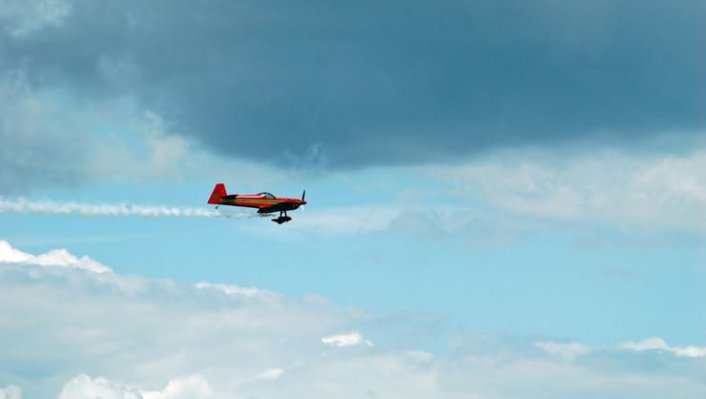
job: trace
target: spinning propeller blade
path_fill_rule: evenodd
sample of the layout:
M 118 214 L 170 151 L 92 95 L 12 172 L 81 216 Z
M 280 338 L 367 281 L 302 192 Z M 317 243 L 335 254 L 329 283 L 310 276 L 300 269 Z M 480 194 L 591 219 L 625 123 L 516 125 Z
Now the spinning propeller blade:
M 306 205 L 308 203 L 305 200 L 306 190 L 303 190 L 302 197 L 302 205 Z M 302 213 L 303 213 L 305 208 L 302 208 Z

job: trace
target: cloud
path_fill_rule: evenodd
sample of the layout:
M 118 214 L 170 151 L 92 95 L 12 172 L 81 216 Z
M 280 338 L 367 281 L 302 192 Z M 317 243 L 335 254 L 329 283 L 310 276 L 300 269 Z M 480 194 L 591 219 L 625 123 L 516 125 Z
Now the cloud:
M 704 11 L 698 0 L 688 0 L 674 8 L 661 1 L 624 0 L 609 2 L 528 2 L 517 0 L 486 2 L 390 2 L 357 1 L 336 7 L 322 0 L 266 3 L 218 0 L 198 5 L 162 0 L 148 3 L 113 0 L 101 7 L 88 0 L 28 2 L 11 1 L 11 10 L 0 15 L 10 28 L 0 38 L 5 70 L 21 70 L 34 90 L 53 92 L 89 103 L 99 99 L 129 98 L 140 110 L 151 110 L 176 126 L 176 131 L 221 154 L 264 162 L 325 165 L 341 168 L 460 159 L 500 147 L 612 140 L 632 147 L 669 133 L 703 131 L 704 79 L 700 37 L 704 37 Z M 170 143 L 170 151 L 179 149 L 178 143 Z
M 576 342 L 561 342 L 541 341 L 535 343 L 535 346 L 552 355 L 558 356 L 570 360 L 572 360 L 579 356 L 584 355 L 590 352 L 590 349 L 586 346 Z
M 58 128 L 63 125 L 61 111 L 54 106 L 36 97 L 31 91 L 22 75 L 17 73 L 3 73 L 0 69 L 0 139 L 3 144 L 0 148 L 0 161 L 3 165 L 0 175 L 0 193 L 15 193 L 24 191 L 34 185 L 59 184 L 69 186 L 75 185 L 80 179 L 82 168 L 85 162 L 85 154 L 76 146 L 67 143 L 90 142 L 80 132 L 68 131 Z
M 337 347 L 342 347 L 355 346 L 362 345 L 373 346 L 372 342 L 366 339 L 357 331 L 353 331 L 349 333 L 340 334 L 324 337 L 320 341 L 326 345 Z
M 666 155 L 650 153 L 634 154 L 601 148 L 569 154 L 548 150 L 502 152 L 465 164 L 426 168 L 427 175 L 447 183 L 450 191 L 457 198 L 464 198 L 470 202 L 481 204 L 508 216 L 524 217 L 526 223 L 547 223 L 592 226 L 607 226 L 628 231 L 658 231 L 681 230 L 704 232 L 705 220 L 701 211 L 706 203 L 706 150 L 701 145 L 689 151 Z
M 295 223 L 277 232 L 266 231 L 268 237 L 295 240 L 332 235 L 373 234 L 392 232 L 445 240 L 462 240 L 481 245 L 503 245 L 536 232 L 561 230 L 582 234 L 596 231 L 635 238 L 665 235 L 676 233 L 702 234 L 706 232 L 706 215 L 701 211 L 706 205 L 706 145 L 695 143 L 690 150 L 662 152 L 643 151 L 637 152 L 623 151 L 604 146 L 568 147 L 557 149 L 511 150 L 499 151 L 465 162 L 398 168 L 393 173 L 383 168 L 376 169 L 377 174 L 391 181 L 400 180 L 399 185 L 376 187 L 374 197 L 360 197 L 359 201 L 379 201 L 355 206 L 326 207 L 314 204 L 295 217 Z M 417 191 L 407 193 L 411 186 Z M 291 235 L 292 231 L 307 233 Z
M 18 386 L 10 385 L 3 388 L 0 388 L 0 399 L 21 399 L 22 397 L 21 390 Z
M 58 186 L 73 188 L 87 183 L 186 178 L 219 168 L 237 169 L 247 176 L 241 179 L 264 179 L 269 176 L 277 176 L 277 171 L 246 162 L 233 161 L 209 154 L 190 139 L 182 136 L 163 116 L 148 108 L 140 106 L 133 99 L 122 97 L 83 98 L 55 89 L 48 89 L 35 82 L 21 68 L 9 69 L 0 68 L 0 139 L 4 145 L 0 149 L 0 161 L 3 165 L 0 175 L 0 195 L 15 195 Z
M 95 273 L 113 273 L 110 268 L 86 256 L 79 258 L 73 255 L 64 249 L 53 250 L 46 253 L 35 256 L 21 251 L 14 248 L 6 241 L 0 239 L 0 263 L 36 265 L 43 267 L 73 268 L 87 271 Z
M 5 27 L 5 31 L 14 37 L 22 37 L 49 26 L 59 26 L 71 12 L 71 5 L 69 1 L 59 0 L 4 0 L 0 12 L 0 21 L 4 21 L 8 23 Z
M 286 369 L 278 368 L 270 368 L 272 369 L 267 369 L 265 370 L 256 377 L 257 379 L 268 380 L 275 380 L 279 378 L 284 374 L 285 370 Z
M 372 233 L 383 231 L 389 229 L 394 219 L 400 214 L 400 210 L 394 206 L 376 205 L 365 206 L 337 207 L 320 208 L 313 210 L 303 210 L 307 214 L 300 213 L 296 220 L 296 224 L 291 229 L 306 231 L 314 235 L 321 234 L 340 234 L 344 235 L 349 234 Z
M 279 295 L 275 293 L 253 287 L 246 288 L 225 284 L 216 284 L 205 282 L 199 282 L 194 285 L 195 288 L 201 290 L 210 290 L 222 293 L 228 296 L 251 298 L 256 298 L 262 300 L 279 300 L 281 299 Z
M 43 89 L 20 70 L 5 70 L 0 67 L 0 139 L 4 145 L 0 149 L 0 196 L 17 195 L 57 187 L 74 188 L 86 184 L 102 182 L 143 182 L 156 179 L 171 180 L 212 174 L 215 169 L 239 170 L 238 183 L 250 182 L 281 181 L 283 173 L 279 170 L 252 162 L 228 159 L 208 153 L 191 139 L 174 130 L 174 126 L 161 115 L 126 98 L 103 97 L 94 99 L 76 98 L 62 91 Z
M 340 350 L 339 345 L 366 345 L 367 340 L 358 330 L 371 330 L 367 313 L 334 304 L 320 297 L 289 298 L 278 294 L 261 295 L 261 290 L 243 291 L 235 286 L 212 282 L 189 287 L 171 281 L 124 277 L 116 273 L 94 273 L 72 267 L 50 268 L 38 264 L 40 255 L 26 254 L 8 246 L 0 263 L 0 379 L 14 385 L 0 389 L 0 395 L 18 399 L 21 391 L 24 397 L 151 399 L 199 399 L 308 397 L 313 399 L 374 397 L 534 399 L 573 398 L 690 398 L 706 396 L 703 357 L 682 356 L 676 348 L 664 351 L 664 355 L 650 360 L 648 371 L 634 366 L 634 350 L 622 347 L 594 349 L 573 341 L 539 340 L 498 337 L 492 342 L 480 340 L 431 353 L 412 348 L 399 350 L 377 345 L 363 350 Z M 8 253 L 15 257 L 30 256 L 28 261 L 8 263 Z M 650 342 L 634 344 L 638 347 L 655 347 Z M 404 323 L 404 318 L 397 317 L 395 323 Z
M 683 347 L 675 347 L 669 346 L 662 338 L 655 337 L 636 342 L 627 342 L 621 345 L 621 348 L 628 350 L 639 352 L 652 351 L 659 351 L 673 354 L 680 357 L 701 358 L 706 356 L 706 347 L 689 346 Z
M 78 399 L 91 398 L 114 399 L 142 399 L 142 395 L 135 389 L 125 388 L 109 381 L 105 378 L 99 377 L 94 379 L 86 375 L 80 374 L 68 382 L 63 387 L 58 399 Z
M 84 374 L 79 374 L 66 383 L 62 388 L 58 399 L 83 399 L 90 398 L 113 399 L 217 399 L 208 383 L 203 377 L 196 375 L 184 378 L 170 380 L 162 390 L 151 391 L 141 390 L 134 387 L 127 386 L 111 381 L 104 377 L 93 378 Z
M 201 375 L 209 381 L 216 381 L 220 390 L 231 392 L 238 387 L 252 382 L 253 377 L 275 364 L 296 364 L 320 350 L 319 338 L 339 329 L 350 329 L 355 320 L 346 311 L 318 297 L 291 299 L 270 295 L 227 295 L 203 284 L 198 288 L 103 273 L 90 273 L 70 267 L 48 268 L 38 263 L 40 256 L 30 255 L 17 262 L 17 256 L 25 254 L 10 247 L 0 265 L 0 363 L 8 366 L 20 383 L 24 380 L 35 380 L 26 388 L 30 397 L 46 397 L 58 393 L 57 381 L 64 383 L 78 374 L 105 376 L 145 391 L 160 391 L 167 381 L 186 375 Z M 46 386 L 30 377 L 36 373 L 52 376 Z M 29 330 L 42 336 L 30 338 Z M 26 319 L 27 311 L 34 316 Z
M 163 390 L 147 391 L 124 385 L 111 381 L 104 377 L 93 378 L 84 374 L 79 374 L 66 383 L 62 389 L 58 399 L 84 399 L 89 398 L 112 399 L 213 399 L 217 398 L 206 380 L 202 377 L 197 375 L 169 381 Z
M 202 377 L 197 375 L 186 378 L 169 381 L 167 385 L 162 391 L 142 392 L 143 399 L 209 399 L 216 398 L 208 382 Z
M 4 70 L 0 67 L 0 138 L 4 145 L 0 149 L 0 161 L 4 166 L 0 173 L 0 194 L 12 194 L 25 193 L 32 189 L 59 186 L 74 187 L 87 182 L 95 182 L 102 179 L 141 179 L 173 177 L 194 166 L 190 161 L 199 162 L 203 161 L 202 153 L 192 148 L 187 140 L 167 131 L 166 123 L 154 112 L 141 110 L 128 100 L 117 98 L 104 98 L 88 101 L 52 90 L 37 89 L 22 70 Z

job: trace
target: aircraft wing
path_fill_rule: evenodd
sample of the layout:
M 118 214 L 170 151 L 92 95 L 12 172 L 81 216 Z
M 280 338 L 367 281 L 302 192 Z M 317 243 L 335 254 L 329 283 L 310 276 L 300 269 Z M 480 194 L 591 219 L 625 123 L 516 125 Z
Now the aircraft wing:
M 264 205 L 260 207 L 258 207 L 258 213 L 271 213 L 290 209 L 286 206 L 286 202 L 278 202 L 280 203 L 270 204 Z

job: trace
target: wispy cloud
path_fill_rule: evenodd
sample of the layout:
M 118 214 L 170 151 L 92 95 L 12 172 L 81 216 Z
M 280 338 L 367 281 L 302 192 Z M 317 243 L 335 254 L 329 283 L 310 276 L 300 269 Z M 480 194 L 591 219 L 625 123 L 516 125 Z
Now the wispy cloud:
M 457 198 L 463 196 L 497 210 L 533 221 L 614 227 L 619 229 L 656 231 L 674 229 L 705 232 L 706 214 L 702 211 L 706 205 L 706 149 L 697 146 L 693 151 L 668 155 L 651 153 L 637 154 L 597 149 L 571 153 L 571 157 L 556 151 L 541 150 L 533 152 L 511 151 L 496 154 L 485 159 L 459 165 L 428 168 L 427 172 L 435 178 L 447 182 L 451 191 Z
M 590 349 L 586 346 L 576 342 L 563 342 L 541 341 L 535 343 L 535 346 L 550 354 L 571 360 L 572 360 L 578 357 L 589 353 Z
M 199 282 L 194 285 L 195 288 L 201 290 L 210 290 L 224 294 L 228 296 L 232 296 L 250 298 L 256 298 L 262 300 L 266 300 L 268 299 L 275 300 L 282 299 L 279 295 L 273 292 L 253 287 L 239 287 L 234 285 L 222 284 L 217 284 L 205 282 Z
M 284 374 L 285 370 L 286 369 L 280 368 L 270 368 L 272 369 L 267 369 L 262 372 L 256 377 L 257 379 L 266 380 L 275 380 L 279 378 Z
M 320 341 L 326 345 L 337 347 L 345 347 L 362 345 L 373 346 L 372 341 L 365 339 L 361 333 L 357 331 L 353 331 L 349 333 L 339 334 L 323 337 Z
M 657 351 L 661 352 L 670 353 L 680 357 L 699 358 L 706 358 L 706 347 L 688 346 L 669 346 L 664 339 L 657 337 L 653 337 L 637 342 L 627 342 L 621 345 L 621 348 L 632 351 L 641 352 Z

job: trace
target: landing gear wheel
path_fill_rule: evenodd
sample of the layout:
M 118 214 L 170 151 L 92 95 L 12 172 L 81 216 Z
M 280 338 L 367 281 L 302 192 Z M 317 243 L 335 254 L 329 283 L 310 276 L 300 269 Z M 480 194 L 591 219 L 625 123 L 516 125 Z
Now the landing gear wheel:
M 271 220 L 281 225 L 281 224 L 291 221 L 292 219 L 291 217 L 287 216 L 286 211 L 283 211 L 282 213 L 281 211 L 279 217 L 272 219 Z

